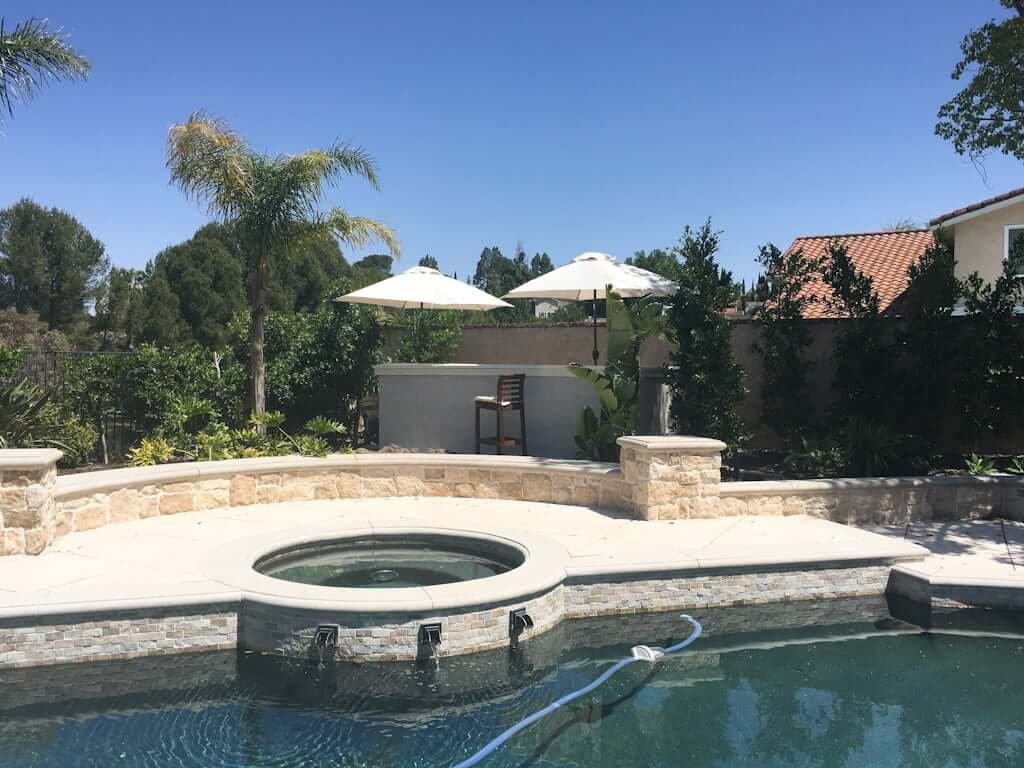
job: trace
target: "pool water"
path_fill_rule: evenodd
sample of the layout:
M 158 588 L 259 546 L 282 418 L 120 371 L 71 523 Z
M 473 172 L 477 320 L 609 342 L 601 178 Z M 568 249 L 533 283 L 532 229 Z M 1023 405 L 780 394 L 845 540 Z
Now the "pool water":
M 275 578 L 311 585 L 354 588 L 388 588 L 421 587 L 460 582 L 483 578 L 500 574 L 519 564 L 521 557 L 514 561 L 481 551 L 472 551 L 464 546 L 434 542 L 410 542 L 393 543 L 386 540 L 381 541 L 367 540 L 301 549 L 268 558 L 257 564 L 257 570 Z
M 628 652 L 629 643 L 600 644 L 600 635 L 636 628 L 636 642 L 670 642 L 673 618 L 628 617 L 557 630 L 514 653 L 493 653 L 441 660 L 440 665 L 306 665 L 251 655 L 217 654 L 0 674 L 0 764 L 3 768 L 113 766 L 139 768 L 250 767 L 429 768 L 454 765 L 521 718 L 587 682 Z M 835 766 L 983 767 L 1024 765 L 1024 640 L 1012 633 L 925 631 L 887 619 L 815 627 L 716 634 L 714 617 L 709 617 L 710 633 L 689 649 L 654 666 L 634 663 L 588 699 L 563 709 L 520 735 L 481 765 L 496 768 L 524 767 Z

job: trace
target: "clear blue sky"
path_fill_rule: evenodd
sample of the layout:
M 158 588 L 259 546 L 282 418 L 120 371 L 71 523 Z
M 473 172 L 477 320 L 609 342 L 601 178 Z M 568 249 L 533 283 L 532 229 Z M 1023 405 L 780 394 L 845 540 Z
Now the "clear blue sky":
M 619 255 L 672 243 L 683 227 L 710 216 L 723 236 L 723 262 L 744 278 L 755 274 L 756 245 L 771 240 L 783 248 L 797 235 L 880 229 L 905 216 L 919 221 L 1024 183 L 1021 163 L 998 157 L 987 162 L 988 182 L 932 133 L 936 109 L 955 89 L 948 76 L 964 33 L 1003 10 L 995 0 L 902 0 L 898 2 L 575 2 L 221 2 L 7 1 L 2 11 L 7 23 L 36 15 L 62 27 L 95 67 L 86 84 L 57 84 L 17 111 L 0 136 L 0 206 L 24 196 L 73 212 L 105 244 L 113 263 L 141 267 L 165 246 L 188 238 L 207 216 L 168 184 L 163 155 L 167 127 L 199 108 L 224 118 L 262 151 L 293 152 L 347 138 L 366 146 L 380 162 L 382 193 L 353 180 L 337 190 L 333 200 L 355 213 L 379 217 L 399 231 L 407 266 L 429 251 L 446 271 L 470 271 L 484 245 L 496 244 L 510 255 L 520 239 L 529 253 L 547 250 L 557 265 L 588 249 Z

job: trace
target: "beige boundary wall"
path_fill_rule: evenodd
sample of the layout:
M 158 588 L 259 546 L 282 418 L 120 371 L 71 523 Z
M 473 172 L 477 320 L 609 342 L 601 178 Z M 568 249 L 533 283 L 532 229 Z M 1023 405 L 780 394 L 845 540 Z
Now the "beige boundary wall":
M 169 465 L 56 476 L 55 465 L 61 453 L 50 450 L 0 450 L 0 555 L 37 554 L 64 534 L 151 517 L 222 507 L 319 499 L 437 496 L 491 498 L 582 505 L 623 512 L 639 519 L 656 520 L 733 515 L 812 515 L 846 523 L 902 523 L 910 520 L 962 518 L 996 514 L 1024 520 L 1024 480 L 1007 477 L 956 477 L 719 483 L 722 444 L 702 437 L 621 437 L 622 465 L 529 457 L 425 454 L 350 454 L 325 458 L 287 457 Z

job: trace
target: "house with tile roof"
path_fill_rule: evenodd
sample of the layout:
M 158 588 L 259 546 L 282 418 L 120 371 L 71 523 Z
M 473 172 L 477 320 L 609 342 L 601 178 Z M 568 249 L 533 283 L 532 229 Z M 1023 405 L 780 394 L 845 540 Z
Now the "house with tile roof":
M 790 246 L 787 253 L 801 249 L 810 257 L 824 257 L 829 242 L 836 240 L 844 244 L 855 267 L 870 277 L 879 296 L 883 313 L 898 314 L 898 300 L 908 286 L 907 269 L 919 259 L 936 237 L 953 248 L 956 264 L 956 276 L 962 279 L 974 272 L 992 282 L 1002 274 L 1003 264 L 1015 242 L 1024 240 L 1024 187 L 962 207 L 929 220 L 927 229 L 887 231 L 798 237 Z M 816 299 L 804 314 L 811 318 L 838 318 L 827 301 L 831 289 L 818 278 L 807 286 L 807 293 Z
M 908 283 L 908 268 L 919 260 L 927 247 L 933 242 L 933 234 L 926 229 L 809 236 L 797 238 L 789 248 L 787 253 L 802 249 L 805 255 L 814 259 L 825 256 L 827 244 L 834 240 L 844 244 L 853 264 L 858 271 L 870 277 L 879 296 L 882 313 L 891 312 L 896 301 L 906 290 Z M 804 316 L 812 318 L 834 318 L 840 316 L 829 305 L 830 288 L 819 278 L 810 283 L 805 291 L 816 300 L 808 306 Z

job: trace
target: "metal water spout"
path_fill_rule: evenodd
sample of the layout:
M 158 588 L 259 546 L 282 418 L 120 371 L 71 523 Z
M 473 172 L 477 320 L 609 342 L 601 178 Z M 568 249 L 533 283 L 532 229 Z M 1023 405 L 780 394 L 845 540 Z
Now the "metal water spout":
M 312 645 L 312 649 L 316 652 L 321 662 L 334 660 L 338 643 L 340 630 L 340 625 L 334 624 L 322 624 L 317 626 L 315 631 Z
M 527 612 L 525 607 L 512 610 L 509 615 L 509 638 L 515 641 L 521 633 L 534 627 L 534 622 L 532 618 Z
M 440 623 L 421 624 L 418 631 L 418 643 L 419 655 L 422 657 L 438 659 L 437 648 L 442 644 L 442 632 Z

